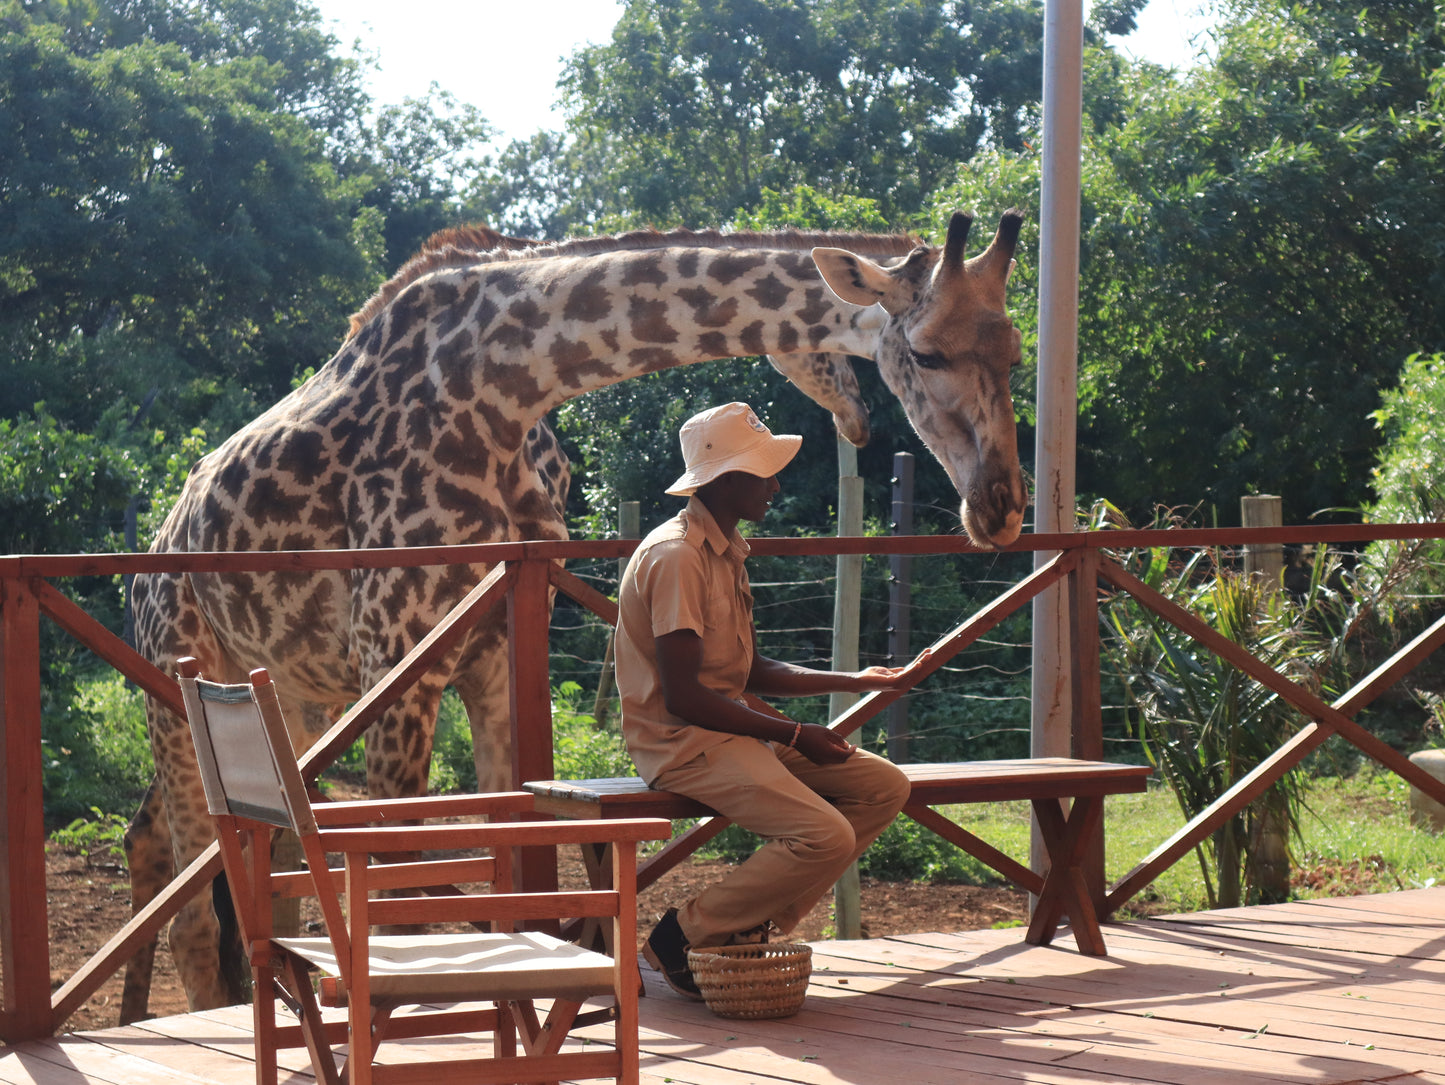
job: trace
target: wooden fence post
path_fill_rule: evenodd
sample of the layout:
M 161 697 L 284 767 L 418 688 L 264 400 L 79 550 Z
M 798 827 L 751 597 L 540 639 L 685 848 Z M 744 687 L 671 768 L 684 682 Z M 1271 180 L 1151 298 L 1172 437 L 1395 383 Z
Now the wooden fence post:
M 553 744 L 549 665 L 549 605 L 550 580 L 546 561 L 526 558 L 518 562 L 518 578 L 508 594 L 508 615 L 513 787 L 519 789 L 524 781 L 553 779 Z M 519 848 L 517 873 L 523 891 L 547 892 L 557 890 L 556 850 L 543 847 Z
M 1288 828 L 1273 811 L 1261 808 L 1253 826 L 1246 862 L 1246 881 L 1258 891 L 1261 903 L 1275 903 L 1289 899 L 1290 859 L 1288 844 Z M 1283 573 L 1283 546 L 1278 543 L 1246 544 L 1243 553 L 1243 567 L 1246 575 L 1257 577 L 1273 589 L 1281 589 Z M 1247 495 L 1241 498 L 1241 523 L 1245 528 L 1280 527 L 1283 523 L 1281 497 L 1273 495 Z
M 608 634 L 602 667 L 595 696 L 592 716 L 598 729 L 605 729 L 615 674 L 615 629 Z M 640 501 L 624 501 L 619 503 L 619 539 L 640 539 Z M 617 563 L 619 585 L 627 564 L 628 558 L 619 558 Z
M 1246 574 L 1258 576 L 1275 586 L 1280 586 L 1283 568 L 1283 548 L 1280 543 L 1267 544 L 1245 544 L 1243 551 L 1243 566 Z M 1273 495 L 1247 495 L 1240 499 L 1242 526 L 1246 528 L 1279 527 L 1283 524 L 1281 497 Z
M 1101 670 L 1098 602 L 1098 576 L 1100 553 L 1094 547 L 1081 548 L 1078 567 L 1068 577 L 1071 657 L 1071 756 L 1082 760 L 1103 761 Z M 1104 918 L 1106 897 L 1104 825 L 1101 818 L 1097 832 L 1087 846 L 1081 865 L 1089 893 L 1098 914 Z
M 0 579 L 0 725 L 0 744 L 5 760 L 0 770 L 0 911 L 0 956 L 3 961 L 3 1008 L 0 1012 L 0 1039 L 11 1042 L 48 1036 L 53 1030 L 45 856 L 39 630 L 39 603 L 28 582 L 12 575 Z

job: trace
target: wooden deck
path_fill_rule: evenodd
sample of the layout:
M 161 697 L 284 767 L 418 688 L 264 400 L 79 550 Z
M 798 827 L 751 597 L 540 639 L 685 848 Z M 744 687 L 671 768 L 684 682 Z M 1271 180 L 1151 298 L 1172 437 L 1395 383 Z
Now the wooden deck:
M 1018 929 L 815 944 L 813 983 L 805 1010 L 790 1019 L 756 1022 L 724 1020 L 665 991 L 650 970 L 642 1014 L 643 1080 L 649 1084 L 740 1085 L 750 1082 L 848 1083 L 852 1085 L 1035 1082 L 1063 1085 L 1142 1082 L 1199 1085 L 1356 1082 L 1445 1085 L 1445 889 L 1432 889 L 1186 915 L 1109 926 L 1107 958 L 1087 957 L 1068 948 L 1026 946 Z M 0 1083 L 176 1083 L 240 1085 L 252 1081 L 248 1009 L 232 1008 L 0 1049 Z M 297 1071 L 281 1079 L 309 1084 L 310 1074 Z

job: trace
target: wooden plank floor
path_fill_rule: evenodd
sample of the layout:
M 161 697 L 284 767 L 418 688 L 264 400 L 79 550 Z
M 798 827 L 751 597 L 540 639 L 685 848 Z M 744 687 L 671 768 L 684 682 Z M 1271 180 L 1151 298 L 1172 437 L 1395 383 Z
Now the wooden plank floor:
M 642 1014 L 643 1080 L 649 1084 L 742 1085 L 749 1082 L 869 1085 L 982 1083 L 1241 1085 L 1245 1083 L 1383 1083 L 1445 1085 L 1445 888 L 1166 917 L 1107 926 L 1108 958 L 1081 957 L 1066 932 L 1055 947 L 1026 947 L 1018 929 L 814 944 L 814 977 L 805 1009 L 793 1018 L 756 1022 L 724 1020 L 667 992 L 650 970 Z M 0 1049 L 0 1083 L 241 1085 L 253 1081 L 248 1009 L 231 1008 Z M 310 1085 L 304 1056 L 293 1052 L 281 1080 Z

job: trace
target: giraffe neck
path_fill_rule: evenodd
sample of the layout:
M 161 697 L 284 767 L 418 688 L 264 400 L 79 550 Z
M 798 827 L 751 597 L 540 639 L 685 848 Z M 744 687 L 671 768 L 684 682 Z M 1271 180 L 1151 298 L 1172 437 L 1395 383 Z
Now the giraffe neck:
M 807 250 L 665 248 L 574 257 L 518 258 L 442 271 L 399 293 L 382 318 L 363 330 L 350 344 L 384 368 L 417 368 L 419 350 L 438 397 L 474 404 L 502 445 L 516 447 L 531 424 L 558 404 L 587 391 L 660 369 L 727 357 L 826 351 L 873 356 L 884 317 L 880 310 L 843 303 L 822 282 Z

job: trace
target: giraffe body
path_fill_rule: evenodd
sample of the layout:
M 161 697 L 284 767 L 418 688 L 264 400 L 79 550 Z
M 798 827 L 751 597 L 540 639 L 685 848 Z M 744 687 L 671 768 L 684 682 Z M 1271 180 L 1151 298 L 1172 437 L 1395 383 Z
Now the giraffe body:
M 1026 498 L 1018 469 L 1007 368 L 1018 361 L 1019 340 L 1003 309 L 1003 292 L 1020 219 L 1010 213 L 986 254 L 962 260 L 968 220 L 956 215 L 943 250 L 899 238 L 781 235 L 647 234 L 554 246 L 467 250 L 422 269 L 361 313 L 353 334 L 315 376 L 199 461 L 152 548 L 156 552 L 349 549 L 565 538 L 566 466 L 543 416 L 569 397 L 643 373 L 718 358 L 766 353 L 787 366 L 819 354 L 874 356 L 916 428 L 943 462 L 965 499 L 963 524 L 981 545 L 1004 545 L 1018 534 Z M 267 667 L 280 693 L 298 751 L 308 746 L 345 705 L 373 687 L 487 571 L 481 566 L 439 568 L 139 576 L 134 591 L 138 648 L 164 670 L 193 654 L 207 678 L 237 682 L 256 666 Z M 481 625 L 367 732 L 367 790 L 377 797 L 424 793 L 438 703 L 447 685 L 456 688 L 471 721 L 481 789 L 511 788 L 504 622 Z M 165 836 L 176 868 L 195 858 L 212 836 L 186 723 L 150 702 L 147 711 L 158 784 L 128 834 L 135 906 L 143 906 L 167 881 Z M 171 947 L 193 1010 L 224 1004 L 237 998 L 219 970 L 217 923 L 209 900 L 196 899 L 176 917 Z M 123 1016 L 143 1013 L 148 975 L 128 970 Z M 846 405 L 846 380 L 830 393 Z

